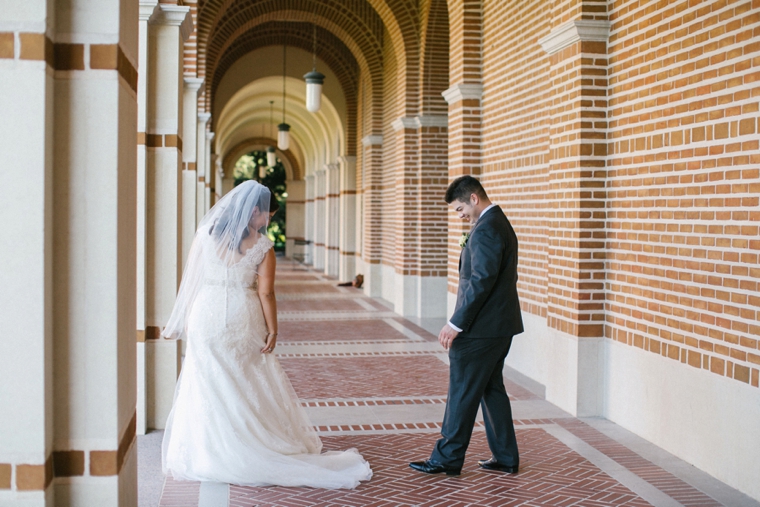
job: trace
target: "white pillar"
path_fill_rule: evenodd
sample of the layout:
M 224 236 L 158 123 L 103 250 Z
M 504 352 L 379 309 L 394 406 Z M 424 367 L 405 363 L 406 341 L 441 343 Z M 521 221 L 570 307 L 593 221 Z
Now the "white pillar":
M 340 165 L 337 163 L 331 163 L 326 165 L 326 172 L 325 217 L 325 248 L 326 254 L 325 271 L 326 275 L 338 277 L 339 273 L 339 250 L 340 232 L 339 228 L 340 220 L 340 192 L 341 188 L 340 173 Z
M 207 138 L 206 126 L 211 116 L 209 113 L 198 113 L 197 118 L 197 160 L 196 164 L 198 173 L 197 178 L 196 197 L 197 201 L 196 216 L 196 228 L 208 210 L 207 187 L 209 183 L 208 176 L 209 173 L 207 165 L 207 146 L 210 141 Z
M 182 159 L 183 163 L 182 176 L 182 264 L 184 268 L 193 239 L 196 227 L 197 207 L 197 116 L 198 92 L 205 79 L 185 76 L 184 81 L 183 113 L 182 118 L 182 138 L 183 142 Z
M 315 235 L 314 250 L 314 261 L 313 268 L 320 270 L 325 270 L 326 233 L 325 221 L 326 213 L 326 170 L 324 168 L 315 172 L 315 194 L 314 201 L 315 205 L 314 222 L 314 231 Z
M 357 248 L 356 233 L 357 216 L 356 191 L 356 156 L 343 156 L 339 158 L 340 168 L 340 199 L 338 215 L 339 223 L 339 250 L 340 254 L 339 265 L 339 278 L 343 281 L 352 280 L 356 274 L 356 252 Z
M 298 255 L 299 260 L 303 260 L 304 254 L 304 244 L 306 236 L 305 232 L 306 220 L 305 202 L 306 198 L 306 182 L 303 180 L 289 180 L 287 183 L 287 192 L 288 196 L 287 200 L 286 247 L 286 258 L 293 258 L 294 253 Z
M 149 427 L 163 428 L 171 406 L 174 388 L 179 371 L 181 344 L 179 340 L 167 340 L 159 338 L 158 334 L 168 320 L 173 307 L 181 276 L 182 258 L 181 154 L 182 150 L 182 94 L 183 43 L 193 30 L 190 7 L 159 3 L 159 9 L 150 24 L 148 103 L 148 177 L 147 181 L 149 209 L 147 309 L 146 346 L 147 396 L 148 400 L 147 423 Z
M 52 476 L 48 467 L 53 451 L 53 348 L 54 312 L 52 263 L 54 251 L 53 221 L 54 209 L 53 96 L 54 88 L 53 69 L 46 63 L 44 51 L 33 54 L 34 58 L 20 59 L 26 40 L 45 43 L 46 21 L 49 15 L 45 2 L 36 2 L 33 7 L 24 2 L 9 2 L 0 11 L 0 22 L 14 27 L 12 57 L 0 59 L 0 106 L 4 119 L 0 124 L 0 172 L 5 190 L 0 209 L 0 219 L 5 226 L 0 238 L 0 363 L 0 461 L 3 465 L 4 483 L 0 492 L 0 506 L 53 506 Z M 113 346 L 113 333 L 107 333 L 107 338 Z M 109 91 L 113 96 L 117 92 L 112 85 Z
M 205 163 L 206 167 L 206 213 L 215 204 L 216 194 L 215 182 L 216 174 L 216 164 L 215 166 L 216 155 L 211 153 L 211 144 L 214 138 L 215 134 L 214 132 L 206 132 L 206 138 L 207 142 L 206 147 Z
M 306 243 L 304 251 L 304 263 L 309 264 L 314 264 L 314 244 L 316 240 L 315 227 L 315 223 L 316 208 L 315 204 L 316 188 L 316 178 L 313 173 L 305 176 L 305 225 L 304 230 Z
M 147 84 L 150 78 L 148 62 L 149 48 L 149 21 L 158 12 L 158 0 L 141 0 L 139 7 L 139 53 L 137 107 L 137 130 L 138 134 L 137 157 L 137 251 L 136 267 L 137 317 L 136 321 L 137 343 L 137 434 L 144 435 L 147 430 L 147 392 L 146 385 L 147 379 L 145 365 L 146 349 L 145 345 L 146 331 L 146 321 L 147 247 L 147 172 L 148 168 L 146 140 L 148 108 L 148 89 Z

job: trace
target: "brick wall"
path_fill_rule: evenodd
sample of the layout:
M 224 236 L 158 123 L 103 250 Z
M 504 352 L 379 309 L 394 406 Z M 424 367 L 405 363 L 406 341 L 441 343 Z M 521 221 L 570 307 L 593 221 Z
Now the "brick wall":
M 758 386 L 760 319 L 759 275 L 760 165 L 758 110 L 760 88 L 760 1 L 662 2 L 654 9 L 643 2 L 611 2 L 610 15 L 612 26 L 609 47 L 609 114 L 607 284 L 607 337 L 693 366 Z
M 709 2 L 580 2 L 511 2 L 483 1 L 483 51 L 482 176 L 492 198 L 502 206 L 520 237 L 520 291 L 525 311 L 546 317 L 551 327 L 580 336 L 601 335 L 700 368 L 757 386 L 760 363 L 758 347 L 760 298 L 757 294 L 760 207 L 758 98 L 760 94 L 760 1 Z M 554 28 L 571 19 L 609 19 L 611 26 L 609 44 L 579 42 L 549 56 L 537 42 Z

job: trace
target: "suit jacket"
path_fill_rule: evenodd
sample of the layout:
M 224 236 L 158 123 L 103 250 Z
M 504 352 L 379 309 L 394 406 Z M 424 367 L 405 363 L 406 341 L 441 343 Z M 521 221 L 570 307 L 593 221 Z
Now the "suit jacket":
M 524 331 L 517 289 L 517 275 L 518 243 L 516 235 L 505 215 L 497 205 L 482 214 L 472 229 L 468 240 L 460 255 L 459 270 L 459 282 L 456 306 L 450 322 L 461 329 L 460 337 L 511 337 Z

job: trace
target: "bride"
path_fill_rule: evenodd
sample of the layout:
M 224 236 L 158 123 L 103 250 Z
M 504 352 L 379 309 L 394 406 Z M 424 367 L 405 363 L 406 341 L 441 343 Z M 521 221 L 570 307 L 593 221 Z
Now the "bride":
M 173 312 L 162 335 L 169 337 L 187 336 L 187 349 L 171 412 L 168 418 L 162 449 L 163 470 L 177 479 L 220 482 L 252 486 L 276 485 L 327 488 L 353 488 L 373 475 L 369 465 L 355 449 L 321 453 L 322 445 L 276 356 L 272 355 L 277 339 L 277 318 L 274 292 L 275 258 L 272 242 L 263 234 L 278 205 L 266 187 L 254 181 L 245 181 L 218 202 L 202 220 L 196 232 Z

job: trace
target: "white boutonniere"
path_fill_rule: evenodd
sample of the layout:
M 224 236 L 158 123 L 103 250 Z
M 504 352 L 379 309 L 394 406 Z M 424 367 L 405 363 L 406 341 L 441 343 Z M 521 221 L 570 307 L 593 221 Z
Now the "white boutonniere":
M 461 236 L 459 241 L 459 245 L 462 249 L 465 248 L 466 245 L 469 239 L 469 233 L 465 233 L 467 232 L 461 234 L 463 235 Z

